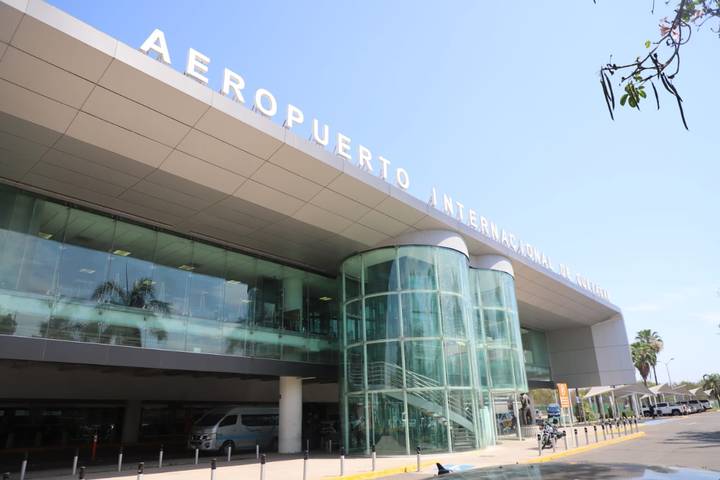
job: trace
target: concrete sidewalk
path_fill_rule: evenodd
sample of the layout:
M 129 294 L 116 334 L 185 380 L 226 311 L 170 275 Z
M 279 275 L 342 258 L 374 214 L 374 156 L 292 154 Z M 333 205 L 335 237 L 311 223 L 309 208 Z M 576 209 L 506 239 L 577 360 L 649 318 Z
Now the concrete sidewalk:
M 436 472 L 435 462 L 454 464 L 470 464 L 476 467 L 514 463 L 537 456 L 537 441 L 532 439 L 522 441 L 508 440 L 501 444 L 480 450 L 456 453 L 425 454 L 421 456 L 422 468 L 422 476 L 426 477 Z M 210 459 L 202 458 L 198 466 L 192 465 L 167 465 L 161 471 L 157 469 L 156 462 L 146 462 L 143 480 L 210 480 Z M 253 454 L 229 463 L 218 456 L 214 480 L 260 480 L 260 466 Z M 303 466 L 302 456 L 292 455 L 269 454 L 265 468 L 265 480 L 302 480 Z M 340 475 L 340 463 L 338 455 L 312 455 L 308 463 L 308 480 L 321 480 Z M 407 467 L 411 471 L 415 472 L 416 456 L 377 456 L 376 471 Z M 103 479 L 126 480 L 137 480 L 136 465 L 125 465 L 122 473 L 108 472 L 106 467 L 101 471 L 87 470 L 86 479 L 97 480 Z M 345 458 L 345 475 L 347 476 L 371 471 L 371 459 L 367 457 L 354 457 Z M 67 471 L 56 471 L 28 472 L 26 480 L 54 478 L 69 480 L 75 478 Z M 16 473 L 10 478 L 19 478 Z

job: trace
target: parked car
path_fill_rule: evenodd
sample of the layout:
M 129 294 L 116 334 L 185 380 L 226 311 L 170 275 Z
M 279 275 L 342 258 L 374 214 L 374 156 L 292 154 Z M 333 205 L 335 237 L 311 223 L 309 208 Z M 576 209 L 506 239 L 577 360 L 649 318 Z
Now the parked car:
M 708 408 L 699 400 L 695 399 L 696 400 L 691 400 L 688 402 L 689 404 L 697 407 L 698 411 L 703 412 Z
M 712 408 L 712 406 L 709 400 L 700 400 L 701 403 L 706 410 L 708 410 Z
M 204 451 L 222 451 L 229 447 L 235 450 L 254 448 L 256 444 L 264 448 L 274 450 L 277 443 L 278 419 L 278 408 L 268 407 L 248 407 L 231 406 L 214 409 L 208 412 L 195 422 L 187 446 L 192 449 L 197 448 Z
M 677 416 L 685 414 L 687 406 L 683 406 L 678 404 L 670 404 L 666 402 L 661 402 L 656 404 L 655 410 L 658 415 L 670 415 Z
M 678 402 L 678 404 L 684 406 L 689 414 L 699 413 L 700 412 L 704 410 L 698 405 L 690 403 L 687 401 L 680 401 L 682 402 Z
M 547 414 L 548 420 L 553 420 L 551 419 L 556 418 L 560 419 L 561 415 L 561 409 L 559 404 L 555 403 L 552 403 L 547 405 Z

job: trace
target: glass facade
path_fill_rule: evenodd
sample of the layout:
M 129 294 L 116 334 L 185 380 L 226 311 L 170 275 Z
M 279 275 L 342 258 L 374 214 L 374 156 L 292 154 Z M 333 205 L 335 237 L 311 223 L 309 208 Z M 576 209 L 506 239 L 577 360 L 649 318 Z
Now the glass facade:
M 344 262 L 340 284 L 342 289 L 341 380 L 344 444 L 352 451 L 367 452 L 374 446 L 381 453 L 411 453 L 418 445 L 425 451 L 442 451 L 478 448 L 495 442 L 491 396 L 494 383 L 510 391 L 526 388 L 513 281 L 511 276 L 501 272 L 469 269 L 467 256 L 455 250 L 426 246 L 400 246 L 374 250 L 351 257 Z
M 522 327 L 521 329 L 523 352 L 524 350 L 525 367 L 528 380 L 550 382 L 551 376 L 549 358 L 546 335 L 542 332 L 529 329 Z
M 303 362 L 337 364 L 337 285 L 336 280 L 118 219 L 43 199 L 13 188 L 0 185 L 0 334 L 205 353 L 259 357 Z

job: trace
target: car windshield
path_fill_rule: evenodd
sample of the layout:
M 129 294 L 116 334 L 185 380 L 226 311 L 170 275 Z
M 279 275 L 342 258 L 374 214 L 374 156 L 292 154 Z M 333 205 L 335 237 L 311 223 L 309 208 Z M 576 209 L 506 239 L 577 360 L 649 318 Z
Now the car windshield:
M 208 413 L 202 417 L 196 422 L 196 426 L 204 427 L 213 426 L 217 424 L 225 415 L 224 413 Z

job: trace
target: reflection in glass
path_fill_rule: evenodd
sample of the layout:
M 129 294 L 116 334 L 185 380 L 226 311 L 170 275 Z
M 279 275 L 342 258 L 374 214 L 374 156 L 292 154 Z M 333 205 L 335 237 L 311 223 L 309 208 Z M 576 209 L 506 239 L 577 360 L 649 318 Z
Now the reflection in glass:
M 366 339 L 369 341 L 390 338 L 396 338 L 400 336 L 400 324 L 398 300 L 398 295 L 383 295 L 366 298 L 365 303 L 365 319 Z

